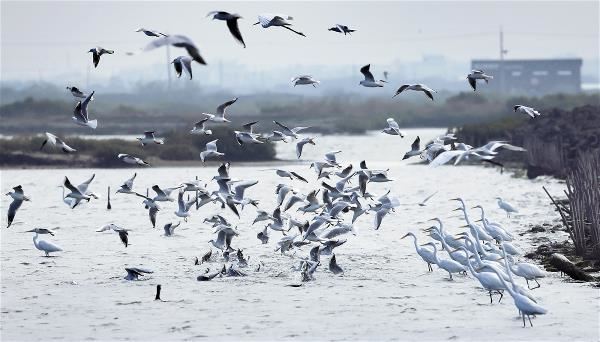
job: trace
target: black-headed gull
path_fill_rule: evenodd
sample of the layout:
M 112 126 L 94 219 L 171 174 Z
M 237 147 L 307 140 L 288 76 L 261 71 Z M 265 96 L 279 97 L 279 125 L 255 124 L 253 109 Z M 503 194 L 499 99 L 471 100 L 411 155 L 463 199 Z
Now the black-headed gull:
M 406 90 L 421 91 L 428 97 L 432 100 L 434 100 L 432 93 L 437 92 L 423 84 L 405 84 L 401 86 L 400 86 L 393 97 L 394 97 Z
M 238 19 L 243 18 L 238 14 L 232 14 L 228 12 L 222 11 L 212 11 L 207 14 L 207 17 L 211 15 L 213 20 L 221 20 L 226 21 L 226 23 L 230 32 L 235 39 L 245 47 L 246 45 L 241 34 L 238 24 Z
M 93 59 L 93 63 L 95 68 L 97 67 L 100 61 L 100 57 L 104 54 L 114 54 L 114 51 L 112 50 L 105 49 L 100 47 L 96 47 L 89 50 L 88 53 L 92 53 Z
M 370 71 L 370 64 L 366 64 L 368 65 L 363 66 L 360 70 L 364 77 L 364 80 L 360 81 L 359 84 L 365 87 L 382 87 L 384 86 L 382 81 L 381 80 L 377 81 L 375 80 L 373 75 Z
M 483 79 L 487 84 L 491 78 L 492 80 L 494 76 L 486 75 L 484 71 L 480 70 L 472 70 L 472 72 L 471 73 L 467 75 L 467 79 L 470 85 L 474 91 L 476 91 L 477 81 L 479 79 Z

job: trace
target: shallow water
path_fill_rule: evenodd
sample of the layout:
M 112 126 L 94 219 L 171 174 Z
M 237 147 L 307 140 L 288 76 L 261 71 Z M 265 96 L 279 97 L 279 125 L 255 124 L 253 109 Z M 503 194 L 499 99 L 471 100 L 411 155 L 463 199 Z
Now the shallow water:
M 157 230 L 152 228 L 139 198 L 121 194 L 111 196 L 113 210 L 106 211 L 106 189 L 109 184 L 114 190 L 135 171 L 139 174 L 134 186 L 140 192 L 153 185 L 171 186 L 195 177 L 208 181 L 216 173 L 215 166 L 187 168 L 40 170 L 4 170 L 1 174 L 1 189 L 6 193 L 13 185 L 22 184 L 31 201 L 22 205 L 11 228 L 1 230 L 1 340 L 100 339 L 171 340 L 204 338 L 208 340 L 270 339 L 335 340 L 355 339 L 436 340 L 598 340 L 599 291 L 586 284 L 569 283 L 555 273 L 541 281 L 542 287 L 532 291 L 549 313 L 533 320 L 534 328 L 523 328 L 511 299 L 507 294 L 501 304 L 489 305 L 489 298 L 472 277 L 456 276 L 454 281 L 448 281 L 447 274 L 436 268 L 431 274 L 415 252 L 412 241 L 399 239 L 408 231 L 416 232 L 421 244 L 428 240 L 419 229 L 429 226 L 428 219 L 439 216 L 451 232 L 459 232 L 463 223 L 452 210 L 457 206 L 449 198 L 462 196 L 470 206 L 482 203 L 491 218 L 518 233 L 526 230 L 528 224 L 556 220 L 556 216 L 543 193 L 542 185 L 559 194 L 564 186 L 554 179 L 540 178 L 533 181 L 499 173 L 496 169 L 472 166 L 431 168 L 399 161 L 417 133 L 424 141 L 439 132 L 434 130 L 409 131 L 406 139 L 373 133 L 368 136 L 318 136 L 317 146 L 307 146 L 303 159 L 319 159 L 324 151 L 344 150 L 338 157 L 342 164 L 366 159 L 370 168 L 389 168 L 394 182 L 368 185 L 369 192 L 381 194 L 390 189 L 403 204 L 385 219 L 380 230 L 373 230 L 373 215 L 361 217 L 356 224 L 357 236 L 347 235 L 348 242 L 335 250 L 338 263 L 345 271 L 344 276 L 335 276 L 326 269 L 328 256 L 315 274 L 316 280 L 297 288 L 285 286 L 299 283 L 298 273 L 290 270 L 300 257 L 307 256 L 310 245 L 298 250 L 293 258 L 273 251 L 281 234 L 272 231 L 268 245 L 261 245 L 255 234 L 263 227 L 262 222 L 251 227 L 255 214 L 253 207 L 245 208 L 239 221 L 228 212 L 223 213 L 237 225 L 240 235 L 233 240 L 233 247 L 242 248 L 250 258 L 247 278 L 217 278 L 207 283 L 195 280 L 207 268 L 218 269 L 221 261 L 195 267 L 192 262 L 210 248 L 207 241 L 213 237 L 212 229 L 202 223 L 204 218 L 222 211 L 216 206 L 208 205 L 193 213 L 188 222 L 177 228 L 173 237 L 164 237 L 162 225 L 180 220 L 173 214 L 175 203 L 165 204 L 158 215 Z M 233 177 L 261 181 L 246 194 L 260 200 L 260 208 L 270 211 L 275 207 L 274 187 L 285 180 L 277 177 L 263 165 L 234 165 L 230 168 Z M 66 174 L 76 184 L 96 173 L 91 189 L 103 197 L 72 210 L 61 202 L 59 185 Z M 61 246 L 65 251 L 47 259 L 33 246 L 31 233 L 21 233 L 34 227 L 47 227 L 56 230 L 56 237 L 40 236 Z M 314 172 L 308 168 L 309 161 L 282 165 L 311 179 L 311 184 L 293 183 L 305 193 L 318 186 Z M 130 246 L 125 248 L 115 233 L 95 233 L 96 228 L 111 222 L 130 230 Z M 155 271 L 144 281 L 124 281 L 125 266 L 144 266 Z M 521 210 L 509 219 L 496 207 L 495 196 L 502 196 Z M 278 155 L 283 159 L 294 159 L 294 145 L 279 144 Z M 528 233 L 514 243 L 524 250 L 531 250 Z M 415 205 L 435 190 L 440 192 L 424 208 Z M 156 284 L 162 284 L 164 302 L 153 301 Z M 6 224 L 7 196 L 2 196 L 2 225 Z M 550 239 L 563 241 L 567 235 L 557 232 Z M 260 272 L 253 272 L 259 259 L 264 265 Z

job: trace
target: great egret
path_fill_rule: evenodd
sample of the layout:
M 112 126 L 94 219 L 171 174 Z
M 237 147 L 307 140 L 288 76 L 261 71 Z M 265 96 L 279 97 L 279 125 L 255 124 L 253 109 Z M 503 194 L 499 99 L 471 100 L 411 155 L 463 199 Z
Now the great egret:
M 418 255 L 426 262 L 428 267 L 428 271 L 433 271 L 431 264 L 436 264 L 436 260 L 435 260 L 433 251 L 430 250 L 425 248 L 420 247 L 417 242 L 417 238 L 413 233 L 409 232 L 400 239 L 403 239 L 409 236 L 411 236 L 413 239 L 415 249 Z
M 431 245 L 433 248 L 433 254 L 435 262 L 438 266 L 448 272 L 451 280 L 453 280 L 452 273 L 466 273 L 466 268 L 462 265 L 454 260 L 440 259 L 437 256 L 437 250 L 435 245 L 433 242 L 429 242 L 424 245 Z

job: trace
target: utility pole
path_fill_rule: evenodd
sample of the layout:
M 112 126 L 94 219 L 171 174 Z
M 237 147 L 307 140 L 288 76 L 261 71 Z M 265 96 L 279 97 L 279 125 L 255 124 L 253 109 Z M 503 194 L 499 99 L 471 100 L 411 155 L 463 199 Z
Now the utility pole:
M 504 61 L 504 55 L 509 51 L 504 48 L 504 42 L 503 29 L 501 25 L 499 33 L 499 43 L 500 65 L 499 69 L 500 77 L 500 92 L 502 93 L 506 93 L 505 82 Z

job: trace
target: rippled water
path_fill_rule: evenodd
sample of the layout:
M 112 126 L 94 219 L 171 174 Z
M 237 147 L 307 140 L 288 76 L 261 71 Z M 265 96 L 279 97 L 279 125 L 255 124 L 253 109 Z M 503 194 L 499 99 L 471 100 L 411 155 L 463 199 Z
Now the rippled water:
M 369 184 L 369 191 L 380 195 L 389 189 L 400 198 L 402 205 L 385 219 L 380 230 L 374 232 L 372 215 L 362 217 L 356 224 L 357 236 L 346 236 L 349 242 L 335 250 L 339 265 L 345 270 L 344 276 L 336 276 L 321 266 L 315 275 L 316 280 L 297 288 L 285 286 L 299 283 L 298 273 L 291 270 L 298 257 L 307 255 L 310 246 L 302 248 L 293 258 L 274 251 L 280 233 L 272 232 L 268 245 L 261 245 L 256 235 L 263 225 L 250 226 L 256 212 L 250 207 L 245 209 L 239 222 L 228 212 L 223 213 L 237 225 L 240 235 L 233 240 L 234 247 L 242 248 L 250 258 L 247 278 L 217 278 L 210 282 L 197 282 L 196 277 L 208 267 L 218 269 L 222 262 L 194 267 L 194 258 L 208 251 L 213 232 L 201 221 L 210 214 L 222 212 L 218 207 L 208 205 L 193 213 L 188 222 L 177 228 L 175 237 L 163 237 L 162 225 L 180 220 L 173 214 L 175 203 L 164 205 L 158 216 L 157 229 L 152 228 L 139 198 L 119 194 L 112 196 L 112 210 L 106 211 L 106 189 L 109 184 L 114 189 L 134 172 L 138 172 L 135 188 L 142 192 L 154 184 L 172 186 L 196 176 L 207 181 L 216 173 L 214 165 L 192 168 L 37 170 L 3 170 L 1 174 L 2 191 L 7 192 L 13 185 L 22 184 L 32 201 L 22 206 L 11 229 L 1 229 L 1 340 L 99 339 L 172 340 L 205 338 L 209 340 L 269 339 L 338 340 L 350 339 L 443 340 L 598 340 L 599 291 L 586 284 L 570 283 L 554 274 L 541 281 L 542 287 L 532 291 L 549 313 L 533 320 L 534 328 L 523 328 L 509 296 L 500 304 L 489 305 L 489 298 L 472 277 L 456 276 L 453 282 L 438 268 L 431 274 L 416 254 L 411 241 L 399 239 L 408 231 L 416 232 L 423 243 L 427 238 L 417 229 L 428 227 L 426 220 L 439 216 L 451 232 L 460 232 L 462 223 L 452 211 L 456 206 L 449 198 L 463 196 L 469 205 L 483 204 L 492 218 L 517 233 L 527 230 L 527 224 L 555 220 L 556 216 L 540 187 L 544 185 L 557 194 L 564 186 L 553 179 L 543 178 L 532 181 L 501 174 L 495 169 L 472 166 L 431 168 L 399 161 L 417 133 L 424 139 L 440 132 L 432 130 L 413 130 L 404 140 L 375 133 L 365 136 L 318 136 L 317 146 L 307 146 L 304 159 L 319 159 L 324 151 L 343 150 L 339 157 L 343 164 L 366 159 L 371 168 L 389 168 L 395 183 Z M 261 181 L 247 193 L 260 201 L 260 207 L 269 211 L 274 208 L 274 186 L 286 180 L 277 177 L 263 165 L 234 165 L 230 168 L 233 177 Z M 75 183 L 85 180 L 94 172 L 97 176 L 90 189 L 103 197 L 72 210 L 61 202 L 59 185 L 66 174 Z M 21 233 L 34 227 L 49 227 L 56 231 L 56 237 L 41 236 L 60 245 L 65 251 L 47 259 L 33 246 L 31 233 Z M 315 175 L 305 162 L 287 162 L 282 167 L 299 172 L 311 180 L 311 184 L 293 183 L 305 192 L 318 186 Z M 95 233 L 100 226 L 111 222 L 132 230 L 129 247 L 124 248 L 115 233 Z M 125 281 L 124 266 L 144 266 L 155 271 L 145 281 Z M 520 213 L 508 219 L 497 209 L 494 199 L 498 194 L 520 208 Z M 294 159 L 294 145 L 279 144 L 277 149 L 282 159 Z M 514 243 L 524 250 L 530 250 L 529 233 Z M 162 284 L 164 302 L 153 301 L 156 284 Z M 434 191 L 439 191 L 424 208 L 414 205 Z M 7 196 L 2 196 L 2 225 L 6 222 Z M 566 235 L 559 233 L 549 236 L 554 240 L 564 240 Z M 266 265 L 259 272 L 253 272 L 258 260 Z

